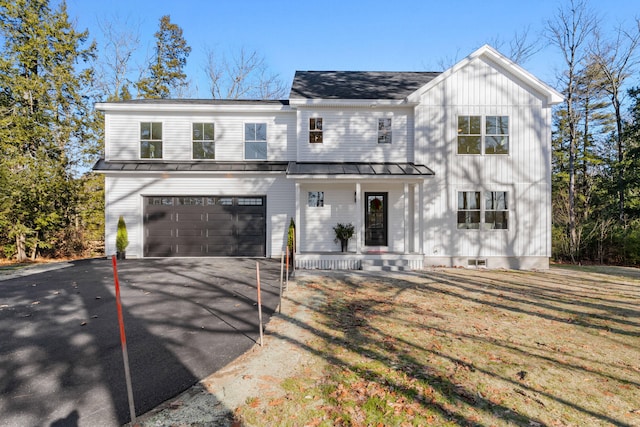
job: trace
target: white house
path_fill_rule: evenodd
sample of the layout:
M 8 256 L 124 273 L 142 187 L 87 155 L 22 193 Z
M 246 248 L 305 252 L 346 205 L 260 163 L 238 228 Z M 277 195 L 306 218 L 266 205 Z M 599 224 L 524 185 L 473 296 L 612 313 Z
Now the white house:
M 105 115 L 105 156 L 93 168 L 106 176 L 106 252 L 114 253 L 118 217 L 125 217 L 129 233 L 128 257 L 194 257 L 221 256 L 279 257 L 286 245 L 288 224 L 293 218 L 296 225 L 296 262 L 299 268 L 342 268 L 450 266 L 482 265 L 491 268 L 547 268 L 551 250 L 551 107 L 563 100 L 560 94 L 488 46 L 484 46 L 445 72 L 296 72 L 288 101 L 191 100 L 139 100 L 96 104 Z M 352 223 L 356 231 L 345 254 L 335 239 L 333 228 L 337 223 Z

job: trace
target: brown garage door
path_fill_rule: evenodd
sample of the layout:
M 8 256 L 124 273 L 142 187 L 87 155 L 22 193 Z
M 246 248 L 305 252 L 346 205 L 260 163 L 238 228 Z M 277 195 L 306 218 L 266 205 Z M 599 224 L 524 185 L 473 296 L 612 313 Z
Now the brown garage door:
M 144 257 L 169 257 L 180 256 L 184 257 L 215 256 L 266 256 L 266 197 L 262 196 L 163 196 L 163 197 L 144 197 Z

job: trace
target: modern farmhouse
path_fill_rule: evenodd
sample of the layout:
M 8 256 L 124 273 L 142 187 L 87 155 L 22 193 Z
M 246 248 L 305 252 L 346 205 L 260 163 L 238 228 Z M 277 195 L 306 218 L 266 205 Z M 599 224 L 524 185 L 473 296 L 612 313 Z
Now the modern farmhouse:
M 286 246 L 288 226 L 292 218 L 296 225 L 296 263 L 299 268 L 356 269 L 371 266 L 400 266 L 417 269 L 432 265 L 530 269 L 548 267 L 551 248 L 551 106 L 562 101 L 562 95 L 487 45 L 444 72 L 389 72 L 299 71 L 295 75 L 288 100 L 137 100 L 96 104 L 105 115 L 105 156 L 93 168 L 105 175 L 106 205 L 106 253 L 114 253 L 118 218 L 123 215 L 129 230 L 128 257 L 279 257 Z M 354 225 L 354 233 L 344 253 L 332 230 L 338 223 Z

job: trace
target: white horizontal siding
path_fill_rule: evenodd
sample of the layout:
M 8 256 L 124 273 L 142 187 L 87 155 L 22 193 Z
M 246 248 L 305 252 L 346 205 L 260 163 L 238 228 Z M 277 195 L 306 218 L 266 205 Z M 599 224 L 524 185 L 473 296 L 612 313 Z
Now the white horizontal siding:
M 323 108 L 313 109 L 299 108 L 298 113 L 298 160 L 328 162 L 334 161 L 345 162 L 406 162 L 410 158 L 409 151 L 413 144 L 412 135 L 409 129 L 413 122 L 410 118 L 413 114 L 413 110 L 407 108 L 387 110 L 369 109 L 335 109 Z M 379 118 L 392 118 L 392 144 L 381 144 L 377 142 Z M 310 117 L 318 117 L 323 119 L 323 143 L 309 143 L 309 121 Z
M 165 112 L 151 113 L 143 113 L 107 112 L 105 120 L 106 160 L 138 160 L 140 155 L 140 122 L 161 122 L 163 126 L 163 161 L 187 161 L 192 159 L 192 122 L 213 122 L 215 126 L 216 160 L 231 161 L 242 161 L 244 157 L 244 123 L 267 123 L 267 160 L 284 161 L 295 159 L 296 116 L 294 112 L 264 113 L 219 113 L 169 113 Z
M 136 257 L 143 257 L 143 196 L 214 195 L 267 195 L 267 256 L 278 257 L 285 246 L 288 223 L 295 213 L 294 184 L 283 177 L 263 176 L 240 177 L 242 176 L 214 177 L 203 175 L 184 175 L 169 177 L 158 175 L 127 174 L 114 176 L 106 175 L 106 195 L 105 250 L 107 254 L 115 253 L 115 239 L 118 218 L 121 214 L 126 220 L 130 243 L 126 254 Z
M 300 184 L 300 202 L 301 216 L 299 250 L 303 252 L 325 252 L 340 251 L 340 242 L 334 242 L 335 235 L 332 228 L 339 223 L 350 223 L 357 226 L 359 216 L 363 228 L 360 233 L 364 233 L 364 205 L 361 212 L 357 212 L 355 198 L 356 187 L 355 183 L 347 184 L 323 183 L 319 182 L 315 184 Z M 362 201 L 366 192 L 388 192 L 388 250 L 394 252 L 404 252 L 404 190 L 403 185 L 378 183 L 374 184 L 361 184 Z M 324 207 L 308 207 L 308 191 L 324 191 Z M 355 251 L 355 234 L 349 243 L 349 251 Z M 413 218 L 413 212 L 410 205 L 409 218 Z

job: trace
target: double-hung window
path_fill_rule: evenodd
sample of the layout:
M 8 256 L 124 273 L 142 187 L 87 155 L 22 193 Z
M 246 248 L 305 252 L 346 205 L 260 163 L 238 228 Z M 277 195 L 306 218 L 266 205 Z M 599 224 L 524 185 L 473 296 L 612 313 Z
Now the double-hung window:
M 309 123 L 309 143 L 323 143 L 323 118 L 310 118 Z
M 378 120 L 378 143 L 388 143 L 388 144 L 392 143 L 392 122 L 391 118 L 382 118 Z
M 245 160 L 267 160 L 267 123 L 245 123 Z
M 215 130 L 214 123 L 193 123 L 192 128 L 192 153 L 193 159 L 215 159 Z
M 508 193 L 504 191 L 484 191 L 484 199 L 481 191 L 460 191 L 458 194 L 457 229 L 508 229 Z
M 163 154 L 162 151 L 162 122 L 140 122 L 140 158 L 147 159 L 162 159 Z
M 484 229 L 508 229 L 508 215 L 507 192 L 501 191 L 490 191 L 485 192 L 485 196 Z
M 464 191 L 462 192 L 458 192 L 458 202 L 457 225 L 457 229 L 480 229 L 480 224 L 481 211 L 480 202 L 480 192 L 476 191 Z
M 483 116 L 471 116 L 460 115 L 458 119 L 457 154 L 484 154 L 488 155 L 499 154 L 509 154 L 509 116 Z

